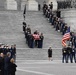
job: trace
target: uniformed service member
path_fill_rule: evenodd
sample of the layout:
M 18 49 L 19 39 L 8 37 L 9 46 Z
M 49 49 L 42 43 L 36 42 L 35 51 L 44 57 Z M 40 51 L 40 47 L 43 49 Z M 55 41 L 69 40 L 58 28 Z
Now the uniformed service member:
M 62 63 L 66 62 L 66 52 L 67 48 L 65 47 L 63 47 L 62 50 Z
M 66 54 L 66 62 L 67 64 L 70 58 L 70 62 L 72 63 L 72 57 L 71 52 L 72 54 L 72 49 L 70 45 L 67 47 Z

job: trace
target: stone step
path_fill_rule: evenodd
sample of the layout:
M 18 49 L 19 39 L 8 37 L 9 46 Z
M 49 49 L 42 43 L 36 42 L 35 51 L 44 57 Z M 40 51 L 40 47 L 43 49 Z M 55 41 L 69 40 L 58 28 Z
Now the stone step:
M 17 53 L 17 57 L 16 55 L 17 60 L 44 60 L 48 59 L 48 49 L 40 49 L 36 48 L 32 49 L 29 48 L 25 49 L 20 49 L 16 50 L 20 53 Z M 61 59 L 61 52 L 62 54 L 61 50 L 62 49 L 53 49 L 53 59 Z
M 0 6 L 0 11 L 3 10 L 5 10 L 4 6 Z
M 24 37 L 24 32 L 22 30 L 22 22 L 24 21 L 23 18 L 22 11 L 0 11 L 0 42 L 2 43 L 11 45 L 12 44 L 16 44 L 17 46 L 17 60 L 27 60 L 25 59 L 32 60 L 40 60 L 44 59 L 44 60 L 48 59 L 47 51 L 50 46 L 52 47 L 53 51 L 53 58 L 56 59 L 61 59 L 61 49 L 62 45 L 61 44 L 61 40 L 62 36 L 60 32 L 55 31 L 55 30 L 48 21 L 43 15 L 42 12 L 26 12 L 26 21 L 27 25 L 31 25 L 30 26 L 32 33 L 37 29 L 41 34 L 41 31 L 44 35 L 43 45 L 43 49 L 33 48 L 34 49 L 28 48 L 28 47 L 26 43 L 25 36 Z

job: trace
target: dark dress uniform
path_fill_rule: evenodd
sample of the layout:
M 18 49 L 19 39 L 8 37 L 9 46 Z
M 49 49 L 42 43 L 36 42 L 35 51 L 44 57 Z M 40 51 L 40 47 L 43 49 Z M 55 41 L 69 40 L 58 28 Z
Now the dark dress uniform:
M 38 5 L 38 9 L 40 12 L 41 8 L 41 5 L 39 3 Z
M 33 35 L 30 35 L 30 48 L 34 48 L 34 39 Z
M 75 48 L 72 48 L 72 64 L 73 62 L 73 57 L 74 59 L 75 64 L 76 63 L 76 59 L 75 54 L 76 56 L 76 52 Z
M 56 11 L 56 15 L 59 19 L 61 16 L 61 11 L 59 10 Z
M 72 63 L 72 48 L 68 46 L 66 52 L 67 53 L 66 56 L 66 63 L 68 63 L 68 59 L 70 58 L 70 62 Z
M 44 36 L 40 36 L 40 39 L 38 41 L 38 48 L 42 48 L 43 46 L 43 42 Z
M 62 59 L 62 63 L 64 63 L 64 60 L 66 63 L 66 48 L 63 48 L 62 51 L 62 57 L 63 55 Z
M 51 4 L 49 4 L 51 11 L 53 9 L 53 5 L 51 1 Z
M 23 22 L 23 30 L 25 33 L 26 29 L 26 24 L 27 23 Z
M 23 13 L 24 21 L 25 19 L 26 9 L 26 5 L 25 5 Z
M 27 27 L 26 31 L 27 29 L 27 33 L 28 31 L 31 35 L 31 28 L 29 27 Z

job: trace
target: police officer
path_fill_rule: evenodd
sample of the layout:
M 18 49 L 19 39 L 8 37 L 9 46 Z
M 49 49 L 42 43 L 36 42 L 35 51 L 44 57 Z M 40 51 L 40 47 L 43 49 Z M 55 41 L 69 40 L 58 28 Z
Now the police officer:
M 62 60 L 62 62 L 63 64 L 65 60 L 66 63 L 66 52 L 67 48 L 65 47 L 63 47 L 62 50 L 62 57 L 63 55 Z

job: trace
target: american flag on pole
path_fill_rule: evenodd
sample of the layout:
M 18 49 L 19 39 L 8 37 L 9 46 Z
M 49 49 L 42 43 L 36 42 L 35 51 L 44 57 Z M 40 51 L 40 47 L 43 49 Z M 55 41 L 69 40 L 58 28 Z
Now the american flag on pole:
M 62 40 L 62 46 L 66 46 L 66 41 L 70 39 L 70 27 L 68 27 L 67 32 L 63 35 Z

